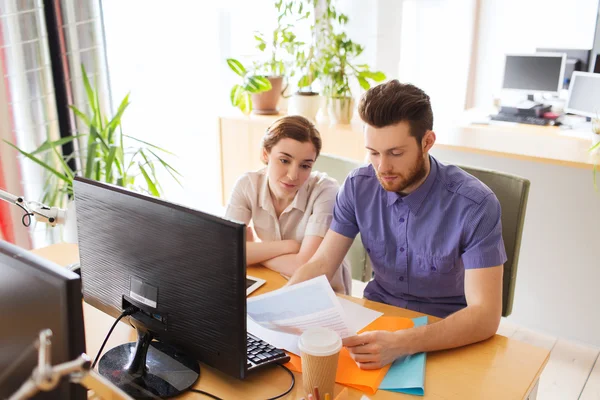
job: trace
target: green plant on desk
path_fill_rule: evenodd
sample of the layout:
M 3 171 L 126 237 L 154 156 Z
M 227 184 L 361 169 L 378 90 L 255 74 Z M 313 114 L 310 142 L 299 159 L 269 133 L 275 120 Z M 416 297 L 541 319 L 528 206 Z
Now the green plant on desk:
M 79 120 L 83 122 L 89 131 L 52 141 L 48 139 L 39 147 L 31 152 L 26 152 L 12 143 L 6 142 L 29 160 L 39 165 L 48 173 L 41 202 L 47 205 L 64 208 L 69 199 L 73 194 L 73 183 L 74 175 L 108 183 L 160 197 L 162 190 L 157 174 L 157 167 L 164 168 L 178 184 L 178 176 L 182 176 L 160 156 L 161 153 L 172 154 L 162 148 L 122 133 L 121 124 L 122 117 L 129 104 L 129 94 L 125 96 L 113 118 L 109 120 L 101 109 L 98 90 L 92 87 L 84 67 L 82 65 L 83 81 L 90 109 L 85 113 L 74 106 L 70 107 Z M 79 150 L 65 157 L 60 152 L 61 146 L 76 140 L 80 146 Z M 78 167 L 74 172 L 68 164 L 73 159 Z

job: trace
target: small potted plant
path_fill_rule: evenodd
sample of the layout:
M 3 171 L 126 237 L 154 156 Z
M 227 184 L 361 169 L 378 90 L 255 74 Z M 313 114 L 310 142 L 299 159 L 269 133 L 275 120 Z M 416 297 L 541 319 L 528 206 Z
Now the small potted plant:
M 347 37 L 347 33 L 343 32 L 338 34 L 332 34 L 331 46 L 326 53 L 323 74 L 327 76 L 326 91 L 328 98 L 328 113 L 332 123 L 349 124 L 352 117 L 354 109 L 354 100 L 351 88 L 351 80 L 354 78 L 363 89 L 368 90 L 371 86 L 371 81 L 380 82 L 386 79 L 385 73 L 378 71 L 371 71 L 369 66 L 365 64 L 358 65 L 354 63 L 354 59 L 362 53 L 364 48 Z
M 246 115 L 250 113 L 253 109 L 253 101 L 252 96 L 264 92 L 272 91 L 272 84 L 270 80 L 262 76 L 257 76 L 248 72 L 247 68 L 243 66 L 241 62 L 230 57 L 227 62 L 231 70 L 241 78 L 241 82 L 233 86 L 230 93 L 230 101 L 233 106 L 238 108 Z
M 241 87 L 241 94 L 233 95 L 233 88 L 231 99 L 241 99 L 235 104 L 244 106 L 247 113 L 252 111 L 256 114 L 268 115 L 279 113 L 278 105 L 283 92 L 287 88 L 283 87 L 286 73 L 293 74 L 291 67 L 293 58 L 299 47 L 305 44 L 297 40 L 296 34 L 292 31 L 293 23 L 297 22 L 308 17 L 309 13 L 303 13 L 303 2 L 298 3 L 293 0 L 284 3 L 283 0 L 279 0 L 274 3 L 278 13 L 277 26 L 268 38 L 260 32 L 255 32 L 256 47 L 262 54 L 259 60 L 254 61 L 250 72 L 239 63 L 234 70 L 239 75 L 244 77 L 244 83 Z

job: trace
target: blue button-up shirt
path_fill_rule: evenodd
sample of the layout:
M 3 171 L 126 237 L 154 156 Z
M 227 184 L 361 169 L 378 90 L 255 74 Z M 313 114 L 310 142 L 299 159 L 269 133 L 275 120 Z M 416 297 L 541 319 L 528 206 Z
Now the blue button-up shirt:
M 483 268 L 501 265 L 507 260 L 502 235 L 500 204 L 492 191 L 481 182 L 458 167 L 443 164 L 430 156 L 430 173 L 422 185 L 406 196 L 387 191 L 381 186 L 371 165 L 353 170 L 345 181 L 337 197 L 331 230 L 353 239 L 360 231 L 364 246 L 373 264 L 374 278 L 366 287 L 364 295 L 368 299 L 443 317 L 465 307 L 464 278 L 465 269 Z

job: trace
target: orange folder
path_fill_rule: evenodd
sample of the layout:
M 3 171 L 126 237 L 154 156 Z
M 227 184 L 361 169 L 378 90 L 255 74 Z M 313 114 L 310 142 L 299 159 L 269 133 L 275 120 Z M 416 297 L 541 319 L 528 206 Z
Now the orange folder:
M 350 386 L 369 394 L 374 394 L 388 371 L 391 365 L 389 365 L 377 370 L 364 370 L 360 369 L 350 355 L 345 347 L 341 350 L 338 363 L 338 367 L 336 375 L 336 382 L 345 385 Z M 394 331 L 411 328 L 415 325 L 412 320 L 408 318 L 381 316 L 358 333 L 377 330 Z M 291 360 L 285 365 L 290 369 L 296 372 L 302 372 L 301 363 L 301 357 L 290 353 Z

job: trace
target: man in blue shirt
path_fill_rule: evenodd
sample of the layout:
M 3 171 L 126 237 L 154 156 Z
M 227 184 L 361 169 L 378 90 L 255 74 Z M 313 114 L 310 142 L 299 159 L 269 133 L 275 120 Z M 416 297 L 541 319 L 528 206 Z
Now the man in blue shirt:
M 352 171 L 345 181 L 337 196 L 332 224 L 321 245 L 309 262 L 298 269 L 290 280 L 290 285 L 325 273 L 330 280 L 359 232 L 373 265 L 375 278 L 367 285 L 364 296 L 369 299 L 445 318 L 438 323 L 398 332 L 370 332 L 345 339 L 344 344 L 361 368 L 372 369 L 379 368 L 404 355 L 463 346 L 489 338 L 497 331 L 502 309 L 502 286 L 503 264 L 507 260 L 502 235 L 500 205 L 494 193 L 480 181 L 457 167 L 444 165 L 428 154 L 436 139 L 433 128 L 433 117 L 429 97 L 417 87 L 394 80 L 370 89 L 360 101 L 359 114 L 364 123 L 365 146 L 369 153 L 370 165 Z

